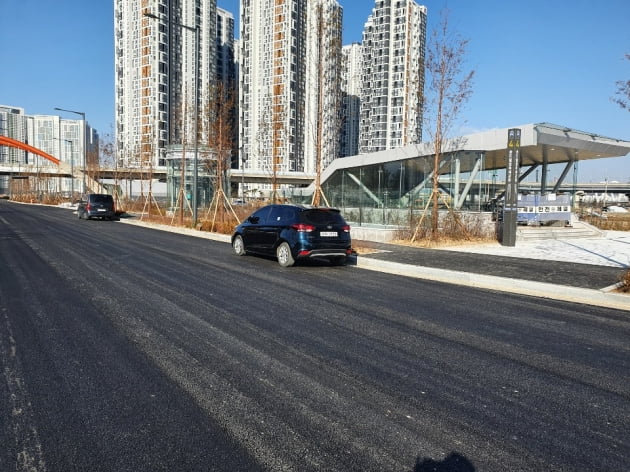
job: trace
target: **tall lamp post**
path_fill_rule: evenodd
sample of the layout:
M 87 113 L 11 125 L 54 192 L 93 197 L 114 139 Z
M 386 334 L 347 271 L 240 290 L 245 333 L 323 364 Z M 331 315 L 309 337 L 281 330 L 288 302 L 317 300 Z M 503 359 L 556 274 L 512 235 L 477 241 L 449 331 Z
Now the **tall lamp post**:
M 67 112 L 79 115 L 82 117 L 83 125 L 83 165 L 82 174 L 83 172 L 82 187 L 82 193 L 85 194 L 86 192 L 86 173 L 87 151 L 87 128 L 86 113 L 82 112 L 70 110 L 55 107 L 54 110 Z
M 66 143 L 70 144 L 70 154 L 71 176 L 71 198 L 70 196 L 71 204 L 74 200 L 74 161 L 73 146 L 73 142 L 72 140 L 64 139 Z
M 70 145 L 70 156 L 71 178 L 71 191 L 70 198 L 72 204 L 74 197 L 74 160 L 73 145 L 73 141 L 68 139 L 59 139 L 61 141 L 64 141 L 65 143 Z M 52 138 L 54 139 L 58 139 L 58 138 Z
M 52 138 L 56 140 L 63 141 L 68 144 L 70 144 L 70 155 L 71 177 L 71 192 L 70 199 L 72 204 L 74 197 L 74 166 L 73 145 L 73 141 L 68 139 Z
M 200 46 L 200 39 L 199 41 L 200 30 L 198 24 L 193 27 L 185 25 L 144 11 L 143 16 L 149 18 L 160 21 L 165 21 L 173 25 L 178 26 L 183 29 L 194 32 L 194 38 L 195 42 L 194 47 L 195 54 L 194 75 L 194 117 L 193 115 L 194 136 L 193 178 L 192 201 L 192 226 L 196 227 L 198 216 L 197 188 L 198 182 L 198 125 L 199 103 L 199 72 Z M 186 183 L 182 181 L 182 186 Z

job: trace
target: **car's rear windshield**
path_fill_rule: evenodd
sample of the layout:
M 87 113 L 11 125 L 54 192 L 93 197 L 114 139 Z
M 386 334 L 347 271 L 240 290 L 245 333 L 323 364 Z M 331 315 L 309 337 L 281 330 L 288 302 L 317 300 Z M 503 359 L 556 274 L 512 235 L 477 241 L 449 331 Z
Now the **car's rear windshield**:
M 300 217 L 302 222 L 316 225 L 331 224 L 344 225 L 345 221 L 339 211 L 331 209 L 326 210 L 322 209 L 311 209 L 300 212 Z
M 112 196 L 107 194 L 93 194 L 88 198 L 94 203 L 111 203 L 113 200 Z

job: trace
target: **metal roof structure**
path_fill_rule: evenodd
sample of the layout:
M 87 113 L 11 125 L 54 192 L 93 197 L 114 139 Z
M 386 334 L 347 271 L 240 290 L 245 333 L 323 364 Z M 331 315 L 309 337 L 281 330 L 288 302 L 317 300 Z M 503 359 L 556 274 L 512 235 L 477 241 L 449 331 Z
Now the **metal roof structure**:
M 630 141 L 605 137 L 593 133 L 576 130 L 566 127 L 548 123 L 537 123 L 513 127 L 521 130 L 520 157 L 521 167 L 557 164 L 571 164 L 577 161 L 626 156 L 630 155 Z M 461 172 L 468 172 L 472 170 L 478 157 L 484 154 L 484 170 L 505 169 L 506 165 L 508 132 L 507 128 L 486 131 L 447 140 L 443 146 L 442 154 L 458 157 L 461 162 Z M 340 170 L 417 158 L 431 158 L 434 154 L 434 143 L 420 143 L 390 150 L 336 159 L 323 171 L 322 182 Z

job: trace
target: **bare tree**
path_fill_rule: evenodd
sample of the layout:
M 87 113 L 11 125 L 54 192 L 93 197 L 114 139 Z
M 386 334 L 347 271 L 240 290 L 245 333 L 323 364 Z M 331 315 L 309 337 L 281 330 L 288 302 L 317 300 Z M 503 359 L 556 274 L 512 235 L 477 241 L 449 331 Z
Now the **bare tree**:
M 278 193 L 279 181 L 278 175 L 283 159 L 283 154 L 286 149 L 287 132 L 285 120 L 287 113 L 286 109 L 287 107 L 285 93 L 285 85 L 277 74 L 273 76 L 272 117 L 272 132 L 271 155 L 272 162 L 271 195 L 271 203 L 279 203 L 279 197 Z
M 178 223 L 182 227 L 184 223 L 184 216 L 185 212 L 190 212 L 191 216 L 193 214 L 192 207 L 189 200 L 186 195 L 186 182 L 187 174 L 186 170 L 187 164 L 187 148 L 188 142 L 187 137 L 189 133 L 185 132 L 188 115 L 189 102 L 185 101 L 181 105 L 183 109 L 174 111 L 174 117 L 172 118 L 173 128 L 172 138 L 174 143 L 180 142 L 182 148 L 181 157 L 179 164 L 180 178 L 180 182 L 174 207 L 175 209 L 171 223 L 172 225 L 175 220 L 176 215 L 179 214 Z
M 616 82 L 617 90 L 615 98 L 612 98 L 613 102 L 618 104 L 622 109 L 630 110 L 630 80 L 625 81 L 621 80 Z M 622 286 L 621 290 L 627 293 L 630 289 L 630 270 L 628 270 L 620 277 L 620 281 Z M 630 54 L 626 54 L 625 57 L 626 59 L 630 60 Z
M 324 45 L 320 43 L 324 35 L 323 5 L 319 4 L 316 9 L 317 21 L 317 36 L 320 42 L 318 46 L 317 62 L 318 66 L 318 86 L 319 90 L 318 97 L 317 127 L 316 136 L 316 168 L 315 189 L 312 198 L 312 205 L 319 206 L 322 196 L 325 200 L 321 186 L 322 158 L 322 145 L 323 123 L 323 97 L 324 69 L 322 62 L 323 50 Z
M 221 223 L 225 223 L 225 217 L 228 212 L 234 216 L 236 223 L 240 222 L 235 213 L 225 189 L 228 185 L 225 178 L 231 163 L 232 150 L 234 145 L 235 94 L 234 89 L 226 86 L 223 82 L 219 82 L 211 92 L 213 99 L 208 105 L 209 109 L 205 115 L 208 120 L 208 146 L 215 158 L 209 159 L 204 163 L 207 170 L 214 170 L 215 180 L 213 199 L 210 203 L 207 216 L 213 211 L 213 216 L 210 231 L 213 231 L 218 217 Z
M 621 80 L 616 82 L 617 90 L 614 98 L 612 98 L 613 102 L 619 105 L 623 109 L 630 110 L 630 80 L 625 81 Z M 626 54 L 625 57 L 626 59 L 630 60 L 630 54 Z
M 314 132 L 315 150 L 315 174 L 314 189 L 311 204 L 318 207 L 322 200 L 326 206 L 330 206 L 323 192 L 321 181 L 321 175 L 324 169 L 333 159 L 339 155 L 339 141 L 329 137 L 339 135 L 341 128 L 341 77 L 340 73 L 342 61 L 341 46 L 341 31 L 340 27 L 342 20 L 341 9 L 332 9 L 322 1 L 314 7 L 311 27 L 315 33 L 316 37 L 312 44 L 316 45 L 313 52 L 312 63 L 316 64 L 317 82 L 317 91 L 313 101 L 317 103 L 316 124 Z
M 434 157 L 431 202 L 432 209 L 431 220 L 431 231 L 435 238 L 438 228 L 439 180 L 443 146 L 445 140 L 449 135 L 464 105 L 472 93 L 472 83 L 475 71 L 464 71 L 466 52 L 469 41 L 450 29 L 449 12 L 446 8 L 441 13 L 441 21 L 432 34 L 427 52 L 426 69 L 430 76 L 429 87 L 429 93 L 425 95 L 423 102 L 427 119 L 427 131 L 434 146 Z
M 111 171 L 113 175 L 113 196 L 117 211 L 122 211 L 124 206 L 121 196 L 119 181 L 120 178 L 118 170 L 118 165 L 119 161 L 116 154 L 117 145 L 116 144 L 115 134 L 112 128 L 110 126 L 110 131 L 102 136 L 101 135 L 99 140 L 100 152 L 100 161 L 102 165 L 105 168 Z
M 114 168 L 116 159 L 116 150 L 115 135 L 113 130 L 110 126 L 110 131 L 99 137 L 100 155 L 100 159 L 103 166 L 110 168 Z
M 162 212 L 156 199 L 153 193 L 154 161 L 154 157 L 157 147 L 158 129 L 153 125 L 148 124 L 143 127 L 143 131 L 141 149 L 142 149 L 141 172 L 143 168 L 142 164 L 146 165 L 146 174 L 141 173 L 141 192 L 143 193 L 144 180 L 148 180 L 148 192 L 144 198 L 141 220 L 146 215 L 151 219 L 153 205 L 161 218 Z

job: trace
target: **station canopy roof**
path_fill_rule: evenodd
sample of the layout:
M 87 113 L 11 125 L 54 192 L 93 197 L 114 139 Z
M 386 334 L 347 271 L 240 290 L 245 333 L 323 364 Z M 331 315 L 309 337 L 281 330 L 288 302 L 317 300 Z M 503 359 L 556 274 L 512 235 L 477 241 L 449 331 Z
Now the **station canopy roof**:
M 627 156 L 630 152 L 630 142 L 619 139 L 605 137 L 590 133 L 548 123 L 539 123 L 512 127 L 521 130 L 520 153 L 521 166 L 546 165 L 565 163 L 595 159 Z M 475 161 L 482 152 L 484 156 L 484 170 L 505 169 L 508 152 L 508 130 L 513 128 L 504 128 L 491 130 L 446 140 L 442 152 L 445 157 L 455 156 L 461 160 L 461 172 L 469 172 Z M 435 155 L 433 143 L 427 142 L 389 150 L 336 159 L 327 167 L 322 176 L 323 181 L 338 170 L 346 169 L 422 157 L 431 158 Z

